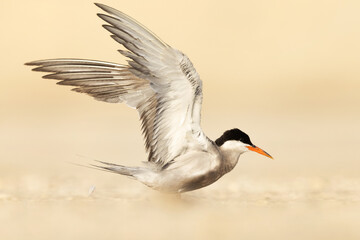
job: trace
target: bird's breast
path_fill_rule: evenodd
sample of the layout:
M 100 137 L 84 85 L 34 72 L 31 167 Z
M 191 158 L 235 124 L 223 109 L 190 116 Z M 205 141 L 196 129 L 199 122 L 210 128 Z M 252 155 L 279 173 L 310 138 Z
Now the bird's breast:
M 162 171 L 159 175 L 159 180 L 157 189 L 168 192 L 183 192 L 190 191 L 204 187 L 209 185 L 213 183 L 226 173 L 223 168 L 220 156 L 216 154 L 203 151 L 194 151 L 183 155 L 178 158 L 167 168 Z

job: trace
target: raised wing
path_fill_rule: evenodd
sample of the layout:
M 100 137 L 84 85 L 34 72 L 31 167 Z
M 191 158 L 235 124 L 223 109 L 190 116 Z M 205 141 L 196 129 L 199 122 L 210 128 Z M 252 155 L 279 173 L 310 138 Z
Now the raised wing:
M 149 152 L 149 160 L 162 166 L 168 163 L 187 149 L 189 144 L 194 142 L 194 139 L 204 137 L 200 127 L 200 116 L 202 97 L 202 83 L 197 73 L 189 59 L 179 51 L 172 48 L 166 44 L 139 23 L 123 13 L 107 6 L 100 4 L 95 4 L 110 15 L 99 14 L 97 15 L 109 24 L 103 27 L 112 33 L 111 37 L 124 46 L 127 50 L 119 50 L 120 53 L 129 58 L 129 66 L 90 60 L 67 59 L 42 60 L 29 63 L 29 65 L 38 65 L 34 70 L 54 73 L 43 77 L 60 80 L 57 84 L 76 86 L 75 91 L 87 93 L 98 100 L 109 102 L 124 102 L 138 110 L 142 123 L 142 127 L 146 142 L 146 147 Z
M 135 108 L 142 102 L 145 101 L 155 95 L 152 89 L 151 89 L 149 81 L 139 78 L 138 78 L 131 73 L 128 66 L 112 63 L 94 60 L 76 59 L 50 59 L 46 60 L 42 60 L 26 63 L 26 65 L 39 66 L 33 69 L 34 71 L 47 72 L 52 72 L 52 73 L 44 76 L 45 79 L 53 79 L 58 80 L 57 84 L 61 85 L 76 86 L 71 90 L 82 93 L 86 93 L 97 100 L 112 103 L 124 102 L 128 105 Z

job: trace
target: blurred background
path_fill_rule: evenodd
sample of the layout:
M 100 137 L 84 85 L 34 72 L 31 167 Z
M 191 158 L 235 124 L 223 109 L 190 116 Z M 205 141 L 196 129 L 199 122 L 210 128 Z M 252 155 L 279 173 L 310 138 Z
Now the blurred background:
M 360 154 L 358 150 L 360 142 L 360 14 L 360 2 L 348 0 L 340 1 L 277 1 L 273 0 L 237 1 L 162 1 L 116 1 L 106 0 L 102 2 L 126 13 L 145 25 L 171 46 L 184 52 L 192 61 L 203 81 L 202 128 L 211 139 L 219 137 L 225 130 L 237 127 L 250 135 L 252 142 L 269 152 L 276 160 L 270 160 L 253 153 L 244 154 L 233 171 L 209 187 L 183 195 L 183 201 L 170 199 L 128 178 L 77 166 L 71 163 L 88 164 L 95 159 L 128 165 L 138 165 L 146 159 L 137 112 L 122 104 L 109 104 L 96 101 L 85 95 L 71 92 L 69 87 L 57 86 L 54 81 L 42 79 L 42 74 L 33 72 L 23 63 L 35 60 L 66 57 L 93 59 L 125 64 L 125 59 L 116 51 L 120 47 L 101 26 L 103 22 L 95 14 L 101 11 L 90 1 L 62 1 L 0 1 L 1 44 L 0 99 L 0 205 L 1 239 L 157 239 L 252 239 L 359 239 L 360 201 Z

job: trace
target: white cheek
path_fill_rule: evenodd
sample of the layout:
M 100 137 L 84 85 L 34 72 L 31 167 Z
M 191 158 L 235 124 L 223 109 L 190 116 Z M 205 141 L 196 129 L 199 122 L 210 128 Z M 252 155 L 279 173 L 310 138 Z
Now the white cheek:
M 246 144 L 243 143 L 239 141 L 229 140 L 231 141 L 226 141 L 221 148 L 225 150 L 230 150 L 242 153 L 243 152 L 245 152 L 249 150 L 246 148 Z
M 248 151 L 248 150 L 246 147 L 247 145 L 239 141 L 235 141 L 231 140 L 224 143 L 220 148 L 222 154 L 225 160 L 226 161 L 233 167 L 236 165 L 239 158 L 241 154 Z
M 222 148 L 227 150 L 234 149 L 241 147 L 240 142 L 236 141 L 227 141 L 223 144 Z

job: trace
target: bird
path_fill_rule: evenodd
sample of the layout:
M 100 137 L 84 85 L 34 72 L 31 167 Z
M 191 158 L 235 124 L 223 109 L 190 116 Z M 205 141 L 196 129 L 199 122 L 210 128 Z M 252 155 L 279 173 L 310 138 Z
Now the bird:
M 92 167 L 130 177 L 158 191 L 178 194 L 203 188 L 215 182 L 235 167 L 241 154 L 251 151 L 273 158 L 268 153 L 253 144 L 246 133 L 236 128 L 225 131 L 221 136 L 214 141 L 208 138 L 204 133 L 200 125 L 202 100 L 202 81 L 189 58 L 182 52 L 168 45 L 144 26 L 129 16 L 120 11 L 100 3 L 95 3 L 104 13 L 96 14 L 106 23 L 102 26 L 111 33 L 111 37 L 123 47 L 119 52 L 127 58 L 127 65 L 95 60 L 68 58 L 61 58 L 33 61 L 24 64 L 35 67 L 31 70 L 48 73 L 42 78 L 58 80 L 57 84 L 75 87 L 73 91 L 86 94 L 97 100 L 110 103 L 124 103 L 137 110 L 141 121 L 141 127 L 145 142 L 145 148 L 149 158 L 140 166 L 132 167 L 98 160 Z

